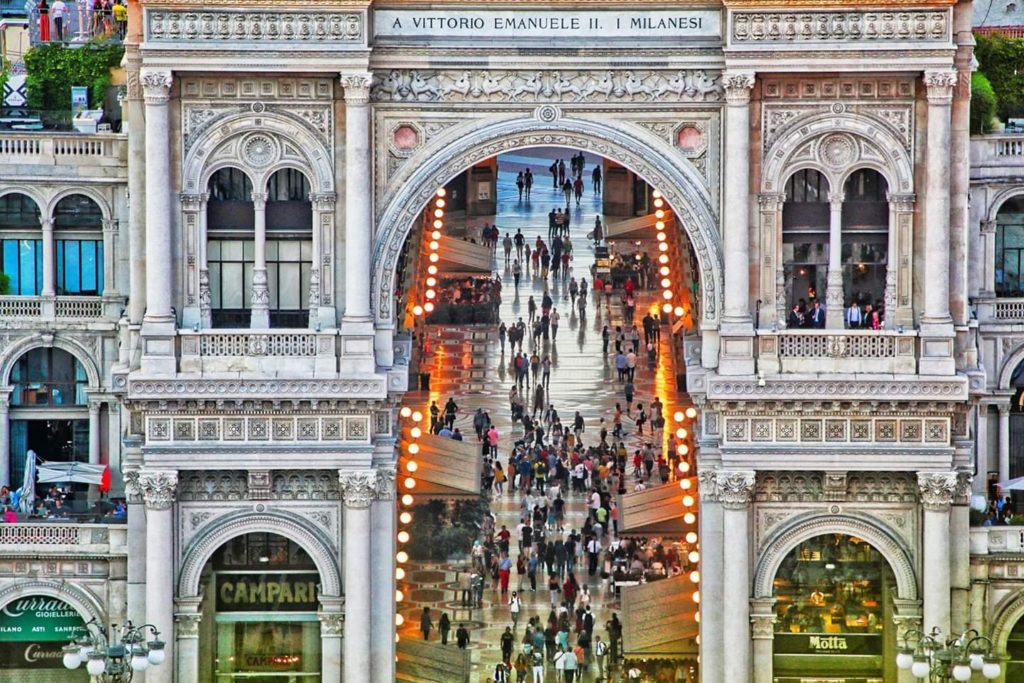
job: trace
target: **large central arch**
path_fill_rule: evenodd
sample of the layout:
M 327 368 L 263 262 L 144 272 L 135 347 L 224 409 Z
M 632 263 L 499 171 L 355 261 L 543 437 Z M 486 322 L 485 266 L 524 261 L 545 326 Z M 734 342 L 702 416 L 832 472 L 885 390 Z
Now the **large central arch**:
M 446 135 L 417 153 L 406 165 L 412 171 L 400 177 L 398 190 L 392 193 L 378 214 L 373 260 L 372 302 L 377 326 L 387 328 L 394 326 L 394 285 L 396 264 L 404 242 L 417 217 L 435 191 L 470 166 L 501 153 L 533 147 L 560 146 L 588 151 L 622 164 L 661 192 L 678 217 L 697 255 L 701 274 L 702 328 L 717 326 L 722 306 L 722 257 L 717 218 L 708 189 L 696 169 L 681 157 L 664 151 L 645 139 L 642 132 L 618 128 L 606 122 L 577 118 L 561 118 L 558 108 L 546 106 L 538 109 L 534 118 L 515 118 L 483 123 L 478 120 L 446 131 Z

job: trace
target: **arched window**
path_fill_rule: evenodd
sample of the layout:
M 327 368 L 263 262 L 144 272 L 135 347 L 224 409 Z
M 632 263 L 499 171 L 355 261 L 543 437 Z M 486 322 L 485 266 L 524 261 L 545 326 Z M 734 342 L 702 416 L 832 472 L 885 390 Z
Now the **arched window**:
M 251 181 L 243 171 L 233 168 L 223 168 L 212 175 L 208 184 L 209 199 L 207 205 L 207 265 L 210 283 L 212 325 L 216 327 L 243 327 L 248 325 L 251 305 L 251 288 L 254 257 L 254 211 L 252 199 L 253 190 Z
M 823 298 L 825 290 L 829 255 L 829 233 L 830 213 L 828 180 L 816 170 L 807 169 L 795 172 L 786 183 L 786 199 L 783 209 L 783 263 L 786 288 L 786 298 L 789 308 L 797 304 L 805 309 L 816 299 Z
M 1010 297 L 1024 297 L 1024 196 L 1017 196 L 1009 199 L 1001 206 L 997 215 L 996 238 L 995 289 L 997 296 Z
M 71 195 L 60 200 L 54 210 L 56 293 L 62 295 L 99 295 L 103 293 L 104 273 L 103 269 L 102 212 L 97 203 L 85 195 Z
M 888 184 L 881 174 L 871 169 L 861 169 L 851 174 L 844 187 L 844 197 L 842 217 L 842 266 L 845 303 L 856 302 L 862 309 L 869 305 L 881 312 L 884 308 L 884 297 L 888 257 L 889 206 L 888 201 Z
M 309 320 L 308 299 L 313 258 L 312 237 L 312 209 L 309 183 L 305 175 L 295 169 L 282 169 L 272 175 L 268 183 L 267 220 L 267 242 L 266 249 L 268 284 L 270 295 L 270 323 L 272 327 L 298 328 L 307 326 Z
M 860 680 L 896 680 L 894 616 L 895 578 L 885 557 L 863 539 L 841 534 L 828 534 L 804 541 L 784 558 L 774 580 L 775 609 L 776 613 L 773 672 L 778 679 L 826 679 L 847 680 L 853 674 Z
M 19 358 L 12 369 L 9 380 L 12 391 L 10 400 L 9 445 L 11 457 L 11 482 L 20 482 L 24 474 L 26 455 L 31 450 L 45 460 L 67 462 L 72 461 L 89 462 L 89 434 L 90 424 L 87 406 L 88 377 L 84 367 L 73 355 L 61 348 L 32 348 Z
M 6 277 L 5 287 L 0 290 L 0 294 L 29 295 L 37 295 L 41 293 L 43 284 L 41 225 L 41 214 L 38 206 L 30 197 L 16 192 L 0 196 L 0 270 Z

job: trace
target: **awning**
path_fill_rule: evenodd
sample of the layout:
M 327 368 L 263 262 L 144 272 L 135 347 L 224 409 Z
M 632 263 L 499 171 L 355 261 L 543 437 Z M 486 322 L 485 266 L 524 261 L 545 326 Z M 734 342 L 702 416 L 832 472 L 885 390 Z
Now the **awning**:
M 669 538 L 684 538 L 688 531 L 697 531 L 697 484 L 695 476 L 687 479 L 690 483 L 690 488 L 683 490 L 678 481 L 651 487 L 642 491 L 627 493 L 617 498 L 620 517 L 619 534 L 623 536 L 655 536 Z M 684 507 L 682 500 L 685 495 L 693 496 L 695 504 L 689 508 Z M 694 522 L 687 524 L 684 519 L 684 514 L 688 510 L 694 513 Z
M 653 213 L 647 215 L 621 221 L 610 223 L 605 227 L 605 239 L 613 241 L 634 237 L 642 239 L 652 239 L 656 236 L 655 224 L 658 220 Z M 674 220 L 670 218 L 666 223 L 666 233 L 674 229 Z
M 410 636 L 403 636 L 397 645 L 396 681 L 400 683 L 460 683 L 469 681 L 471 669 L 471 650 L 458 648 L 453 645 L 444 646 L 437 642 L 425 642 Z
M 699 590 L 699 585 L 691 582 L 688 573 L 633 586 L 622 587 L 623 653 L 625 657 L 681 658 L 696 656 L 699 650 L 696 640 L 700 628 L 694 616 L 699 605 L 693 601 L 693 594 Z
M 480 495 L 482 468 L 481 446 L 475 441 L 461 441 L 429 434 L 422 434 L 416 441 L 421 450 L 414 456 L 408 455 L 407 447 L 410 442 L 407 431 L 403 431 L 403 437 L 401 445 L 403 463 L 411 457 L 419 465 L 415 473 L 416 487 L 412 492 L 416 497 L 437 498 L 451 498 L 476 497 Z
M 439 241 L 440 247 L 438 251 L 441 263 L 448 267 L 444 270 L 459 272 L 471 271 L 491 274 L 494 253 L 489 247 L 458 238 L 443 235 Z

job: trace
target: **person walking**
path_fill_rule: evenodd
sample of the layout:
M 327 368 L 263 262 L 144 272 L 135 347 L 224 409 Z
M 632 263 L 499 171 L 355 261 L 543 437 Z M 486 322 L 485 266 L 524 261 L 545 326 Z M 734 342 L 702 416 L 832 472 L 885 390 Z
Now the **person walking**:
M 541 650 L 534 648 L 531 654 L 532 660 L 532 683 L 544 683 L 545 665 L 543 649 Z
M 507 328 L 504 322 L 502 321 L 499 326 L 498 332 L 500 344 L 501 354 L 504 355 L 505 349 L 505 345 L 507 334 Z
M 558 162 L 556 159 L 549 168 L 549 172 L 550 172 L 552 176 L 553 188 L 556 189 L 558 188 Z
M 518 196 L 520 203 L 523 199 L 523 195 L 525 183 L 524 178 L 523 172 L 519 172 L 516 180 L 516 184 L 518 191 Z
M 429 634 L 433 627 L 429 607 L 424 607 L 421 617 L 420 624 L 420 630 L 425 641 L 429 641 Z
M 565 679 L 565 683 L 573 683 L 576 679 L 576 675 L 579 663 L 576 655 L 573 649 L 570 648 L 565 651 L 563 658 L 563 666 Z
M 460 649 L 467 649 L 470 640 L 469 633 L 464 624 L 460 624 L 460 625 L 456 632 L 457 647 Z
M 443 611 L 438 623 L 438 626 L 441 638 L 441 645 L 447 645 L 451 628 L 451 622 L 446 612 Z
M 502 655 L 502 662 L 510 662 L 514 643 L 514 637 L 512 633 L 511 628 L 506 626 L 505 629 L 500 638 L 500 647 Z
M 601 164 L 597 164 L 594 169 L 592 173 L 592 177 L 593 191 L 595 195 L 601 194 L 602 177 Z
M 608 652 L 608 647 L 606 642 L 602 640 L 600 636 L 595 636 L 594 653 L 596 657 L 598 672 L 598 680 L 603 681 L 605 680 L 605 662 Z
M 557 338 L 557 332 L 561 317 L 556 308 L 551 310 L 552 312 L 549 318 L 549 322 L 551 331 L 551 339 L 554 340 Z
M 562 191 L 565 198 L 566 207 L 566 211 L 568 212 L 572 197 L 573 193 L 573 187 L 572 183 L 567 179 L 562 186 Z
M 525 195 L 526 201 L 529 202 L 531 198 L 531 195 L 533 183 L 533 175 L 530 169 L 527 168 L 524 175 Z
M 578 176 L 573 184 L 573 188 L 576 201 L 576 206 L 580 207 L 584 189 L 584 184 L 581 176 Z
M 511 236 L 507 232 L 502 242 L 504 251 L 504 262 L 505 266 L 510 266 L 511 255 L 513 247 L 513 242 Z
M 519 260 L 515 260 L 512 266 L 512 271 L 514 283 L 514 289 L 518 291 L 522 274 L 522 267 Z
M 525 238 L 522 234 L 521 230 L 517 228 L 517 232 L 513 239 L 514 244 L 516 249 L 516 256 L 518 260 L 522 260 L 523 256 L 523 251 L 525 243 Z
M 517 591 L 512 591 L 511 595 L 508 602 L 513 631 L 517 629 L 518 622 L 522 604 Z

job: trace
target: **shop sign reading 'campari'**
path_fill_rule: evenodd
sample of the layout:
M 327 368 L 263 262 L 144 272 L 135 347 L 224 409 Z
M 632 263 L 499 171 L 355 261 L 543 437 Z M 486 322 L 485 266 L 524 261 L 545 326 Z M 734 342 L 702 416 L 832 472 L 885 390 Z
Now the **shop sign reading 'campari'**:
M 373 11 L 374 39 L 381 42 L 428 42 L 432 44 L 461 43 L 487 40 L 489 44 L 517 44 L 542 41 L 553 47 L 585 41 L 622 39 L 632 42 L 663 42 L 684 39 L 717 39 L 721 37 L 722 18 L 720 10 L 548 10 L 530 9 L 508 10 L 462 10 L 451 8 L 431 9 L 377 9 Z

